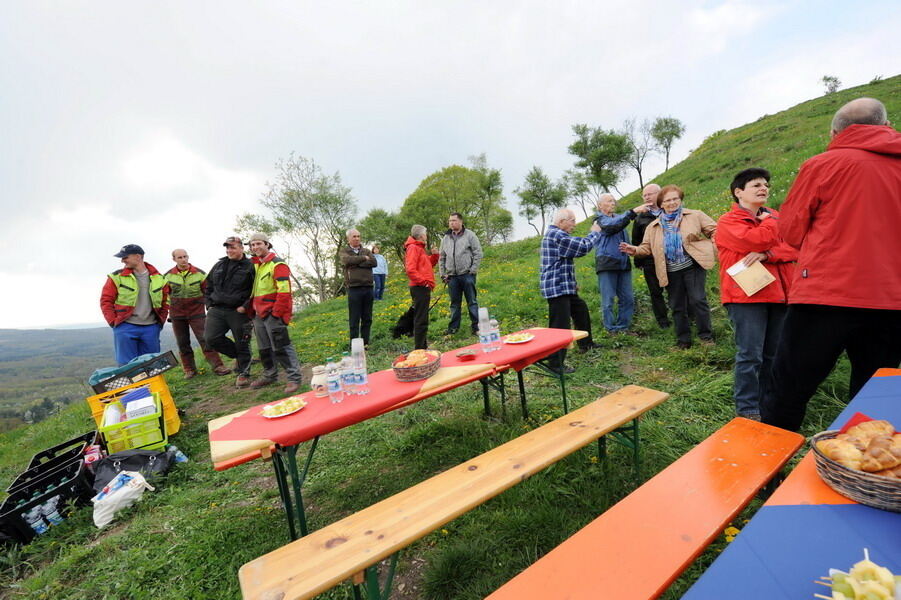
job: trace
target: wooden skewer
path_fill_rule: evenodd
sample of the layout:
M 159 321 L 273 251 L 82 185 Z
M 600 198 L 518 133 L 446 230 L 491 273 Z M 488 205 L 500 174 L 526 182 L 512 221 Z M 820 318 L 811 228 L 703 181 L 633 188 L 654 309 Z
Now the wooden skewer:
M 830 596 L 826 596 L 819 594 L 814 594 L 814 597 L 823 600 L 832 600 L 834 599 Z
M 834 579 L 830 576 L 821 576 L 820 579 L 825 580 L 831 581 Z
M 814 583 L 828 587 L 832 588 L 831 584 L 821 581 L 816 581 L 812 582 Z

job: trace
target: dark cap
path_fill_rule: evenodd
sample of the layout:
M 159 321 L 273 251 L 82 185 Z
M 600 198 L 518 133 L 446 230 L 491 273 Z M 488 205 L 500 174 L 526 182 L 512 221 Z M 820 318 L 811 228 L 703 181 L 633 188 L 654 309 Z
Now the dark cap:
M 118 258 L 123 258 L 129 255 L 135 254 L 144 255 L 144 251 L 139 245 L 133 244 L 127 244 L 120 249 L 114 256 Z
M 241 238 L 236 236 L 231 236 L 227 238 L 223 244 L 224 247 L 228 247 L 232 244 L 237 244 L 243 248 L 243 243 Z

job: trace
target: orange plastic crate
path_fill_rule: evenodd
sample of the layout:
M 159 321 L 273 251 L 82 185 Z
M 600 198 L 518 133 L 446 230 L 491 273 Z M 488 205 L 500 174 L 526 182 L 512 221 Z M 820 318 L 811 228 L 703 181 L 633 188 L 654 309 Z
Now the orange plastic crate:
M 113 390 L 85 398 L 96 424 L 99 428 L 102 423 L 104 409 L 107 403 L 128 392 L 135 388 L 150 385 L 150 392 L 159 394 L 162 406 L 167 435 L 172 436 L 179 431 L 181 423 L 177 408 L 165 380 L 162 374 Z

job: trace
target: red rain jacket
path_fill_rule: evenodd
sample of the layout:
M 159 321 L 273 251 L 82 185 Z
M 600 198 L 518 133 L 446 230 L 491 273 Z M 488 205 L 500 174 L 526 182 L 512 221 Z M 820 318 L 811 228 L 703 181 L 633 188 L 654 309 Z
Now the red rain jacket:
M 405 250 L 405 270 L 410 282 L 409 286 L 426 286 L 430 288 L 435 288 L 434 267 L 437 263 L 439 258 L 439 254 L 426 255 L 425 243 L 409 236 L 404 244 Z
M 786 243 L 801 250 L 789 297 L 789 304 L 811 304 L 880 309 L 901 310 L 901 134 L 889 126 L 851 125 L 833 138 L 826 151 L 809 159 L 803 164 L 781 209 L 780 231 Z
M 787 303 L 787 295 L 795 269 L 794 261 L 798 259 L 798 251 L 784 242 L 779 235 L 779 213 L 772 209 L 764 208 L 771 214 L 770 218 L 760 221 L 735 202 L 731 211 L 724 214 L 718 221 L 715 240 L 717 246 L 720 265 L 721 300 L 723 304 L 730 303 Z M 726 271 L 730 267 L 752 252 L 767 253 L 767 258 L 760 263 L 777 279 L 749 297 Z

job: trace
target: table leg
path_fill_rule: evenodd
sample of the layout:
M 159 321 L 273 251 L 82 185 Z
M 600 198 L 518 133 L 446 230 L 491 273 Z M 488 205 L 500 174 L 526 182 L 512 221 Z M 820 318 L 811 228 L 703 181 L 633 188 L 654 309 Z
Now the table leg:
M 524 420 L 528 418 L 528 413 L 524 380 L 522 371 L 521 370 L 517 372 L 518 383 L 521 403 L 522 416 Z
M 489 377 L 480 380 L 483 390 L 483 397 L 484 411 L 486 416 L 490 417 L 491 413 L 489 397 L 489 385 L 488 381 Z
M 279 447 L 273 455 L 272 459 L 280 495 L 286 512 L 291 540 L 298 539 L 297 530 L 299 525 L 301 538 L 309 533 L 303 501 L 302 488 L 309 470 L 312 459 L 319 441 L 318 435 L 312 442 L 307 454 L 302 471 L 298 472 L 296 455 L 298 446 Z
M 399 554 L 396 553 L 392 555 L 387 574 L 385 580 L 384 587 L 380 589 L 378 578 L 378 564 L 365 569 L 365 578 L 362 585 L 365 590 L 365 595 L 368 600 L 387 600 L 390 595 Z M 360 584 L 353 584 L 353 596 L 355 600 L 362 600 L 363 596 Z
M 608 434 L 612 440 L 632 450 L 633 456 L 633 463 L 636 485 L 640 485 L 641 481 L 640 456 L 639 419 L 637 417 L 628 424 L 616 429 Z M 606 442 L 604 445 L 604 458 L 606 455 Z M 604 440 L 606 436 L 599 438 L 599 443 Z
M 502 418 L 506 416 L 506 410 L 505 406 L 506 398 L 506 391 L 504 373 L 500 373 L 495 376 L 487 376 L 480 380 L 483 388 L 483 399 L 486 416 L 491 417 L 489 397 L 489 388 L 492 387 L 500 392 L 501 400 Z
M 532 366 L 538 367 L 536 372 L 542 375 L 559 380 L 564 409 L 564 414 L 569 412 L 565 381 L 565 375 L 562 371 L 562 368 L 559 372 L 548 365 L 544 359 L 534 362 Z

